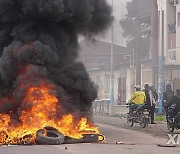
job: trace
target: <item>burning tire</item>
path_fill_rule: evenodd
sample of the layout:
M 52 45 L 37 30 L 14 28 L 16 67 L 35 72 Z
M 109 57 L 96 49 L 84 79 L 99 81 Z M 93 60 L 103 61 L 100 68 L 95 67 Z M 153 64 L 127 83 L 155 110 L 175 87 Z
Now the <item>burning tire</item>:
M 42 129 L 38 131 L 37 130 L 36 139 L 36 143 L 38 144 L 53 145 L 58 145 L 63 143 L 64 141 L 64 137 L 65 139 L 64 135 L 57 131 L 58 130 L 53 129 L 49 129 L 45 128 L 45 129 L 46 130 Z
M 66 136 L 64 142 L 64 144 L 72 144 L 79 143 L 83 143 L 83 139 L 77 139 Z
M 83 138 L 77 139 L 66 136 L 64 142 L 64 144 L 68 144 L 83 143 L 97 143 L 105 140 L 105 139 L 104 135 L 100 134 L 85 134 L 84 133 Z
M 98 134 L 84 134 L 83 137 L 83 142 L 86 143 L 97 143 L 98 141 Z

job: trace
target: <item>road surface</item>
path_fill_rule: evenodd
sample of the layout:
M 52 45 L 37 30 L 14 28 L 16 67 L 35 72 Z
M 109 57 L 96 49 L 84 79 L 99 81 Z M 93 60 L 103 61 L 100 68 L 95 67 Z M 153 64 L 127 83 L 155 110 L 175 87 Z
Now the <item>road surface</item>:
M 61 154 L 59 153 L 65 154 L 69 154 L 73 153 L 78 154 L 157 154 L 155 153 L 162 154 L 179 154 L 180 152 L 180 147 L 158 147 L 157 144 L 165 144 L 168 140 L 169 139 L 157 137 L 147 134 L 146 133 L 128 129 L 122 128 L 118 128 L 116 127 L 103 124 L 98 124 L 101 132 L 106 135 L 106 142 L 98 144 L 71 144 L 50 146 L 43 145 L 45 146 L 6 146 L 0 147 L 0 154 Z M 120 143 L 122 144 L 116 144 L 116 142 Z

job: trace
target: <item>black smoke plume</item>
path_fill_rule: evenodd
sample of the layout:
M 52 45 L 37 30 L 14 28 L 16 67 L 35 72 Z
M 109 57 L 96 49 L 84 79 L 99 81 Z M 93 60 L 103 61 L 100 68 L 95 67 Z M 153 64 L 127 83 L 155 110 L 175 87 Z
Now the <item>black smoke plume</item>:
M 110 6 L 106 2 L 105 0 L 0 0 L 0 81 L 0 113 L 5 113 L 17 118 L 21 115 L 21 111 L 31 107 L 30 101 L 26 104 L 22 103 L 26 92 L 29 87 L 41 84 L 42 80 L 55 86 L 56 90 L 51 91 L 61 102 L 62 108 L 61 113 L 57 113 L 58 116 L 65 113 L 69 113 L 80 116 L 87 116 L 93 100 L 97 98 L 97 92 L 96 87 L 90 78 L 83 64 L 77 61 L 78 53 L 78 35 L 80 34 L 90 38 L 104 31 L 111 23 L 112 19 Z

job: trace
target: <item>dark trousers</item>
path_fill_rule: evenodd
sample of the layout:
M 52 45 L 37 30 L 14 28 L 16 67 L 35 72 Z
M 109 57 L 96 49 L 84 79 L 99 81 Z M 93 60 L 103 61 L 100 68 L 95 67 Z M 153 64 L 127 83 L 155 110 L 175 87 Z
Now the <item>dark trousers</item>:
M 170 120 L 173 121 L 173 118 L 175 113 L 173 109 L 169 109 L 167 112 L 167 115 Z
M 130 104 L 129 109 L 130 115 L 133 116 L 133 111 L 139 106 L 135 104 Z
M 141 112 L 144 108 L 144 105 L 131 104 L 129 108 L 130 114 L 132 117 L 133 115 L 133 111 L 135 110 L 140 111 L 141 109 Z
M 152 124 L 154 122 L 154 118 L 155 110 L 155 106 L 150 106 L 150 110 L 151 122 Z

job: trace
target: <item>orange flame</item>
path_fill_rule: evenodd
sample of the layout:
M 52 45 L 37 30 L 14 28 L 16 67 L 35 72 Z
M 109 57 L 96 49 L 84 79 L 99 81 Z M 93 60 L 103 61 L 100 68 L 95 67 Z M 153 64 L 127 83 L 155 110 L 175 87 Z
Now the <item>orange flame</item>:
M 99 134 L 98 128 L 94 126 L 89 122 L 88 122 L 87 118 L 82 118 L 77 124 L 72 114 L 62 116 L 62 118 L 61 119 L 57 119 L 56 114 L 57 110 L 57 106 L 59 103 L 58 99 L 51 93 L 51 90 L 54 90 L 52 86 L 42 84 L 41 86 L 29 88 L 21 105 L 28 106 L 28 110 L 23 110 L 21 115 L 19 119 L 20 119 L 21 123 L 17 124 L 13 124 L 12 125 L 10 116 L 6 114 L 0 114 L 0 144 L 16 144 L 20 142 L 26 142 L 26 140 L 30 138 L 26 137 L 26 136 L 31 135 L 31 139 L 30 140 L 35 143 L 36 133 L 38 130 L 48 126 L 53 127 L 60 131 L 60 132 L 66 136 L 67 136 L 78 139 L 83 137 L 83 134 Z

